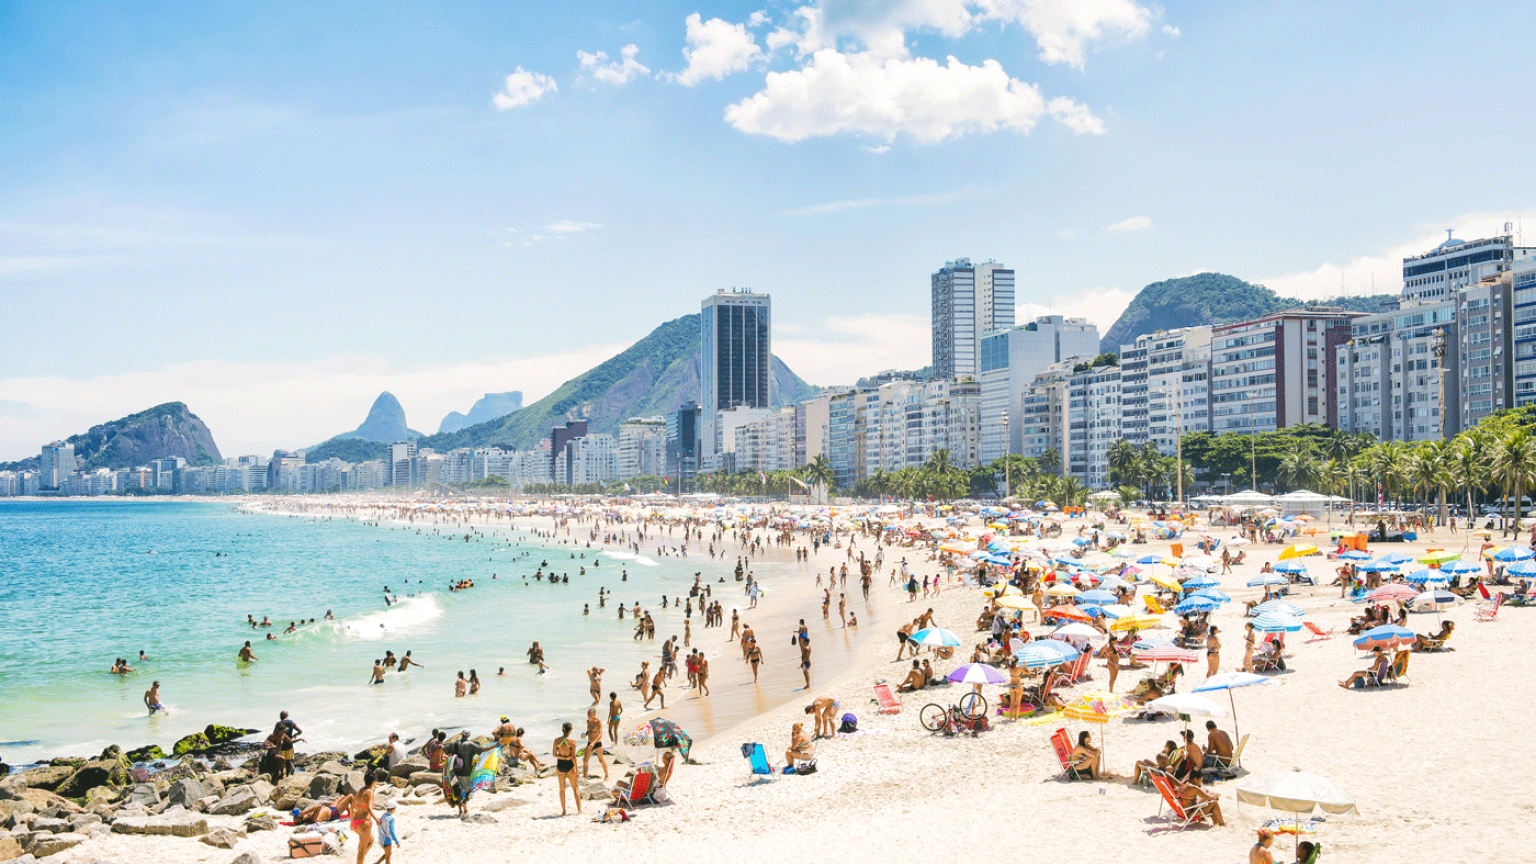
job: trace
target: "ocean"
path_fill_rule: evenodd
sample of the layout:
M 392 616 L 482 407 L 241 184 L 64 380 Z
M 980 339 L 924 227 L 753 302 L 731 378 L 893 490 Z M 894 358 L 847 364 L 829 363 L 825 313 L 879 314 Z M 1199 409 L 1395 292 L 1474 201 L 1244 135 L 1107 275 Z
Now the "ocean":
M 506 714 L 538 740 L 553 739 L 561 719 L 580 723 L 589 702 L 586 668 L 605 666 L 604 691 L 617 690 L 625 705 L 625 730 L 641 720 L 639 695 L 627 685 L 645 659 L 655 668 L 662 640 L 683 630 L 683 609 L 659 607 L 662 596 L 685 595 L 699 571 L 728 610 L 745 603 L 730 573 L 735 558 L 714 560 L 700 549 L 687 558 L 648 556 L 538 538 L 519 528 L 380 524 L 236 512 L 232 503 L 64 500 L 0 502 L 0 761 L 16 766 L 60 755 L 93 755 L 108 746 L 170 745 L 210 723 L 268 730 L 286 708 L 305 732 L 300 751 L 353 750 L 383 741 L 391 730 L 418 741 L 433 728 L 467 727 L 483 735 Z M 373 661 L 388 650 L 401 657 L 408 649 L 424 667 L 387 675 L 384 685 L 368 685 Z M 632 620 L 617 620 L 616 602 L 649 610 L 657 623 L 656 642 L 634 642 Z M 483 685 L 478 696 L 454 698 L 455 673 L 474 669 Z M 155 679 L 168 712 L 149 716 L 141 697 Z M 534 639 L 544 647 L 549 672 L 539 676 L 525 654 Z M 530 578 L 546 560 L 552 572 L 569 575 L 569 584 L 552 585 Z M 249 638 L 258 661 L 237 663 L 237 651 Z M 124 676 L 108 673 L 120 656 L 138 671 Z M 696 646 L 705 631 L 695 603 L 692 632 Z M 246 617 L 270 618 L 273 627 L 252 629 Z M 453 593 L 448 586 L 466 578 L 476 587 Z M 605 609 L 597 606 L 600 586 L 613 593 Z M 399 600 L 386 608 L 385 585 Z M 288 623 L 311 620 L 289 635 Z

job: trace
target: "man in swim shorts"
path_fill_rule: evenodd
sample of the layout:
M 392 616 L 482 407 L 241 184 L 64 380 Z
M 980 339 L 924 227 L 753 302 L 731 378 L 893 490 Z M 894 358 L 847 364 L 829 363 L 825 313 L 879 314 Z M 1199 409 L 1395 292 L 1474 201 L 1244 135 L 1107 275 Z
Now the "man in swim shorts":
M 596 710 L 588 708 L 586 722 L 587 745 L 584 752 L 582 764 L 582 776 L 590 776 L 588 770 L 589 762 L 594 755 L 602 768 L 605 784 L 609 779 L 609 772 L 607 763 L 605 758 L 603 736 L 603 725 L 597 714 Z
M 143 700 L 151 716 L 157 711 L 165 711 L 165 707 L 161 704 L 159 692 L 160 682 L 154 681 L 151 687 L 144 695 Z

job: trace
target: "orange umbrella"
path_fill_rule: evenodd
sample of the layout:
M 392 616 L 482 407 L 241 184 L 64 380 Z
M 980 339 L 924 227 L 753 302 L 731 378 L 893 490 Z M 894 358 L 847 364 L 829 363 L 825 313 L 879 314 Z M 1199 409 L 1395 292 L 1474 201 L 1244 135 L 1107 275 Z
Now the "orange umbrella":
M 1067 605 L 1061 605 L 1045 610 L 1042 615 L 1042 619 L 1048 619 L 1053 617 L 1083 622 L 1092 622 L 1092 617 L 1078 607 Z

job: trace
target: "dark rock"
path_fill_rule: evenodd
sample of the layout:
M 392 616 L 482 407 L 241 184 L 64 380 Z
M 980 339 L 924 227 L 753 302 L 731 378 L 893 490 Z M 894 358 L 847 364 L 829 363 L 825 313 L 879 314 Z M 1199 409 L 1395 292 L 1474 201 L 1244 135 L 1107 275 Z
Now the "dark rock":
M 353 760 L 359 762 L 368 763 L 372 763 L 378 760 L 388 751 L 388 744 L 380 744 L 369 747 L 353 755 Z
M 203 734 L 212 747 L 227 743 L 257 732 L 259 730 L 222 726 L 211 724 L 204 728 Z
M 65 766 L 73 768 L 77 768 L 85 764 L 87 760 L 82 757 L 60 757 L 51 760 L 48 764 L 52 766 Z
M 320 764 L 316 771 L 321 774 L 328 774 L 340 776 L 344 775 L 351 770 L 346 764 L 338 760 L 330 760 Z
M 321 752 L 307 755 L 300 755 L 295 761 L 296 766 L 313 770 L 319 770 L 314 766 L 319 766 L 329 762 L 335 762 L 344 763 L 350 761 L 350 757 L 346 753 L 332 752 Z M 344 773 L 344 769 L 334 773 Z
M 10 766 L 3 762 L 0 762 L 0 777 L 5 777 L 9 775 L 12 770 Z
M 18 775 L 23 783 L 30 788 L 53 791 L 63 784 L 74 774 L 75 766 L 71 765 L 49 765 L 30 769 Z
M 198 800 L 209 794 L 207 787 L 201 782 L 194 779 L 178 779 L 171 784 L 166 793 L 165 800 L 172 804 L 179 804 L 185 807 L 190 808 Z
M 417 772 L 429 770 L 429 762 L 425 757 L 413 756 L 402 761 L 390 769 L 391 776 L 407 778 Z
M 127 800 L 127 804 L 148 807 L 160 804 L 160 794 L 154 784 L 146 783 L 133 786 L 129 793 Z
M 34 819 L 29 826 L 33 832 L 61 833 L 69 830 L 69 824 L 65 819 L 46 817 L 42 818 Z
M 158 761 L 164 760 L 168 758 L 167 754 L 157 745 L 146 745 L 146 746 L 130 751 L 126 755 L 133 763 L 140 763 Z
M 92 789 L 103 786 L 120 787 L 129 785 L 132 779 L 129 774 L 131 765 L 116 747 L 111 747 L 101 758 L 86 762 L 64 783 L 55 790 L 63 797 L 82 798 Z
M 351 771 L 341 778 L 337 789 L 343 794 L 351 795 L 361 790 L 366 785 L 366 779 L 363 771 Z
M 248 818 L 244 824 L 247 832 L 269 831 L 274 830 L 278 827 L 276 819 L 270 815 L 264 815 Z
M 410 785 L 415 786 L 429 785 L 432 786 L 439 786 L 442 781 L 442 776 L 439 772 L 422 771 L 411 774 L 407 779 Z
M 211 745 L 206 735 L 200 732 L 189 735 L 177 741 L 173 746 L 172 753 L 178 756 L 185 754 L 206 751 Z
M 335 795 L 341 778 L 335 774 L 314 774 L 308 788 L 308 793 L 311 798 L 322 798 Z
M 46 857 L 57 854 L 80 844 L 89 839 L 88 835 L 75 833 L 61 833 L 59 834 L 45 834 L 34 835 L 27 851 L 34 856 Z
M 247 851 L 240 854 L 230 864 L 263 864 L 262 859 L 258 856 L 251 852 Z

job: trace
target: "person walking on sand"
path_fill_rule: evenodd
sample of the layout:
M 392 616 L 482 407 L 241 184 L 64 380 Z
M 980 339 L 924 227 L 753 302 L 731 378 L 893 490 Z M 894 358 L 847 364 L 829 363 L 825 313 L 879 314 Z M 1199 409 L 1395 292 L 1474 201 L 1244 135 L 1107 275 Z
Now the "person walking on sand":
M 166 710 L 161 701 L 159 692 L 160 682 L 156 680 L 152 682 L 152 685 L 144 694 L 143 700 L 149 712 L 151 717 L 158 711 L 164 712 Z
M 570 737 L 573 727 L 569 721 L 562 723 L 562 735 L 554 741 L 553 752 L 556 759 L 556 774 L 562 811 L 561 816 L 567 815 L 565 792 L 566 786 L 570 786 L 577 812 L 581 813 L 581 801 L 575 761 L 576 746 Z
M 758 682 L 759 667 L 763 661 L 762 653 L 759 647 L 753 639 L 748 646 L 747 655 L 747 661 L 750 665 L 752 670 L 754 685 Z
M 587 743 L 584 749 L 581 772 L 583 776 L 592 776 L 588 770 L 590 761 L 595 755 L 603 771 L 603 778 L 606 783 L 609 779 L 609 771 L 604 752 L 603 725 L 602 721 L 598 718 L 596 710 L 588 708 L 586 722 L 586 737 Z
M 1219 668 L 1220 651 L 1221 645 L 1218 636 L 1218 627 L 1211 624 L 1206 635 L 1206 646 L 1208 666 L 1207 678 L 1216 675 Z
M 665 710 L 665 697 L 662 689 L 665 681 L 665 669 L 659 669 L 652 680 L 651 685 L 650 693 L 647 697 L 643 707 L 648 709 L 653 698 L 660 698 L 661 703 L 660 708 Z
M 709 675 L 709 666 L 707 658 L 701 651 L 697 656 L 695 675 L 696 681 L 696 686 L 699 692 L 699 697 L 705 697 L 710 695 L 710 691 L 707 684 L 707 680 Z
M 396 831 L 395 812 L 399 802 L 392 798 L 384 806 L 384 813 L 378 817 L 379 832 L 379 844 L 383 851 L 381 858 L 377 860 L 374 864 L 391 864 L 393 849 L 400 844 Z
M 374 838 L 371 826 L 375 818 L 371 809 L 374 802 L 374 787 L 377 781 L 376 772 L 367 772 L 365 776 L 365 786 L 354 794 L 350 814 L 350 829 L 358 837 L 357 864 L 364 864 L 366 854 L 372 846 Z

